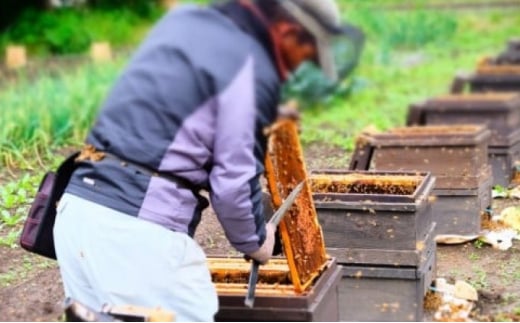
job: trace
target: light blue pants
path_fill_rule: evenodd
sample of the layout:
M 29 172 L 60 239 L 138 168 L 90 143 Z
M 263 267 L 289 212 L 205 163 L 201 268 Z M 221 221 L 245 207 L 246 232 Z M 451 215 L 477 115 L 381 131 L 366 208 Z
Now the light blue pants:
M 173 232 L 153 223 L 129 216 L 70 194 L 66 194 L 60 199 L 54 231 L 55 246 L 66 297 L 73 298 L 96 310 L 100 310 L 104 304 L 116 305 L 130 305 L 164 309 L 174 312 L 176 321 L 213 321 L 218 308 L 218 298 L 207 266 L 205 254 L 198 244 L 186 234 Z

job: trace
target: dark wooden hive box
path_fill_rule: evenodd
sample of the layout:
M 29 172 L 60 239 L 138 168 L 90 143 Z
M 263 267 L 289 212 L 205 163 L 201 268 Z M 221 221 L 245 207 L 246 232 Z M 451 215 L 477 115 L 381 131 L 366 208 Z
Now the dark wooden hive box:
M 373 322 L 394 321 L 399 322 L 412 321 L 424 321 L 424 298 L 436 275 L 436 254 L 435 249 L 418 267 L 366 266 L 343 264 L 343 276 L 339 286 L 340 321 Z
M 443 136 L 437 135 L 426 139 L 423 145 L 432 147 L 428 154 L 421 150 L 417 154 L 414 148 L 394 140 L 391 136 L 386 136 L 361 137 L 357 144 L 350 166 L 365 169 L 374 167 L 379 171 L 404 169 L 408 171 L 415 170 L 431 170 L 436 179 L 435 186 L 431 193 L 432 198 L 432 221 L 436 223 L 435 235 L 452 234 L 474 235 L 480 233 L 481 225 L 481 214 L 491 205 L 491 193 L 493 178 L 491 167 L 486 161 L 487 151 L 485 136 L 475 131 L 472 135 L 458 136 L 445 129 L 445 136 L 453 136 L 457 141 L 448 142 L 439 139 Z M 423 127 L 407 127 L 411 129 L 423 128 L 423 134 L 428 134 L 428 128 L 435 128 L 436 126 L 425 126 Z M 438 126 L 446 129 L 460 126 Z M 463 126 L 481 128 L 484 126 Z M 435 139 L 439 145 L 432 145 Z M 401 144 L 400 153 L 397 145 Z M 456 166 L 463 167 L 456 171 Z M 392 150 L 384 150 L 388 146 Z M 472 168 L 472 173 L 466 170 Z M 417 136 L 413 139 L 419 140 Z
M 435 198 L 433 205 L 433 218 L 437 225 L 435 232 L 436 235 L 452 234 L 461 235 L 476 235 L 481 233 L 481 219 L 482 213 L 491 206 L 492 199 L 491 195 L 492 187 L 492 182 L 491 167 L 487 165 L 487 170 L 483 174 L 477 186 L 460 189 L 434 189 L 432 194 Z
M 520 93 L 465 93 L 463 94 L 453 94 L 440 96 L 429 99 L 423 102 L 410 105 L 408 113 L 407 122 L 407 126 L 471 124 L 481 124 L 486 125 L 491 132 L 490 145 L 503 145 L 508 139 L 510 135 L 520 127 Z
M 432 207 L 429 196 L 434 186 L 434 180 L 429 173 L 383 172 L 344 171 L 338 170 L 318 170 L 311 173 L 310 180 L 319 221 L 323 231 L 327 252 L 341 263 L 389 265 L 396 266 L 403 265 L 418 266 L 425 251 L 434 243 L 433 228 Z
M 463 93 L 468 86 L 470 92 L 520 92 L 520 64 L 512 63 L 507 63 L 497 64 L 491 59 L 488 58 L 481 61 L 475 72 L 468 75 L 457 75 L 454 80 L 452 86 L 452 93 Z
M 436 187 L 445 189 L 477 187 L 488 162 L 488 148 L 490 133 L 483 125 L 449 125 L 447 126 L 428 126 L 402 127 L 391 129 L 385 132 L 377 133 L 362 133 L 357 139 L 356 148 L 353 154 L 349 168 L 353 170 L 364 170 L 375 169 L 380 170 L 430 172 L 436 179 Z
M 488 152 L 489 164 L 491 165 L 493 177 L 493 185 L 499 185 L 505 187 L 509 186 L 513 179 L 516 169 L 517 164 L 520 160 L 520 129 L 511 134 L 507 141 L 504 145 L 488 146 Z
M 213 280 L 216 286 L 219 299 L 219 310 L 215 317 L 216 321 L 234 321 L 251 322 L 270 321 L 274 322 L 285 321 L 326 321 L 330 322 L 339 320 L 338 297 L 338 286 L 341 279 L 341 268 L 334 259 L 329 259 L 324 270 L 308 289 L 302 293 L 296 292 L 290 279 L 289 268 L 286 260 L 278 259 L 272 260 L 265 266 L 260 266 L 259 277 L 259 283 L 257 284 L 254 308 L 248 308 L 243 304 L 247 291 L 247 281 L 249 273 L 250 265 L 241 258 L 222 259 L 214 258 L 208 258 L 209 265 Z

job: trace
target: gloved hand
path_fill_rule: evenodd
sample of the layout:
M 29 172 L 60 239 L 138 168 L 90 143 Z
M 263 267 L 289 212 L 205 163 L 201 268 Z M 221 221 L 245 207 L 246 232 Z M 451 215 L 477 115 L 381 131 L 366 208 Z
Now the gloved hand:
M 298 103 L 297 101 L 293 99 L 279 106 L 278 111 L 278 118 L 281 119 L 290 119 L 295 121 L 299 123 L 301 118 L 300 112 L 298 108 Z
M 266 237 L 261 247 L 256 251 L 248 255 L 251 258 L 257 261 L 261 264 L 266 264 L 272 256 L 275 242 L 275 236 L 276 226 L 271 223 L 266 223 Z

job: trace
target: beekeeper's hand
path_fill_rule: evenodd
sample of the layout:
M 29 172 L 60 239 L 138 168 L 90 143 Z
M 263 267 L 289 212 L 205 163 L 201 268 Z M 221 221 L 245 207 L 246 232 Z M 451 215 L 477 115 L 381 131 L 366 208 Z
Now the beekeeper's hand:
M 275 242 L 275 233 L 276 229 L 275 225 L 271 223 L 266 223 L 266 237 L 261 247 L 256 251 L 248 255 L 251 258 L 257 261 L 261 264 L 266 264 L 272 256 Z
M 298 108 L 298 103 L 296 100 L 292 99 L 285 103 L 280 106 L 279 105 L 278 114 L 278 118 L 281 119 L 290 119 L 295 121 L 299 123 L 301 118 L 301 116 L 300 112 Z

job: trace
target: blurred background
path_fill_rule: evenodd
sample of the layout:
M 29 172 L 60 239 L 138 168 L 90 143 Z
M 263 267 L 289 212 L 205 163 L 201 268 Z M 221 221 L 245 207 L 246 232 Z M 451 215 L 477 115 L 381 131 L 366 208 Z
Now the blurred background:
M 460 71 L 471 71 L 482 57 L 497 54 L 504 49 L 508 40 L 520 36 L 520 0 L 419 0 L 409 1 L 387 0 L 340 0 L 345 19 L 354 31 L 349 43 L 338 49 L 338 55 L 344 58 L 344 74 L 339 84 L 329 84 L 313 66 L 303 66 L 284 89 L 284 100 L 297 99 L 304 114 L 301 140 L 308 147 L 325 145 L 343 151 L 346 159 L 353 146 L 353 138 L 363 128 L 374 127 L 382 130 L 404 124 L 408 105 L 415 101 L 447 92 L 454 75 Z M 0 165 L 12 168 L 33 169 L 37 160 L 55 160 L 57 150 L 80 145 L 104 96 L 133 51 L 151 27 L 169 8 L 189 3 L 204 6 L 211 1 L 165 0 L 3 0 L 0 12 L 0 50 L 3 60 L 0 68 Z M 44 168 L 55 164 L 44 162 Z

